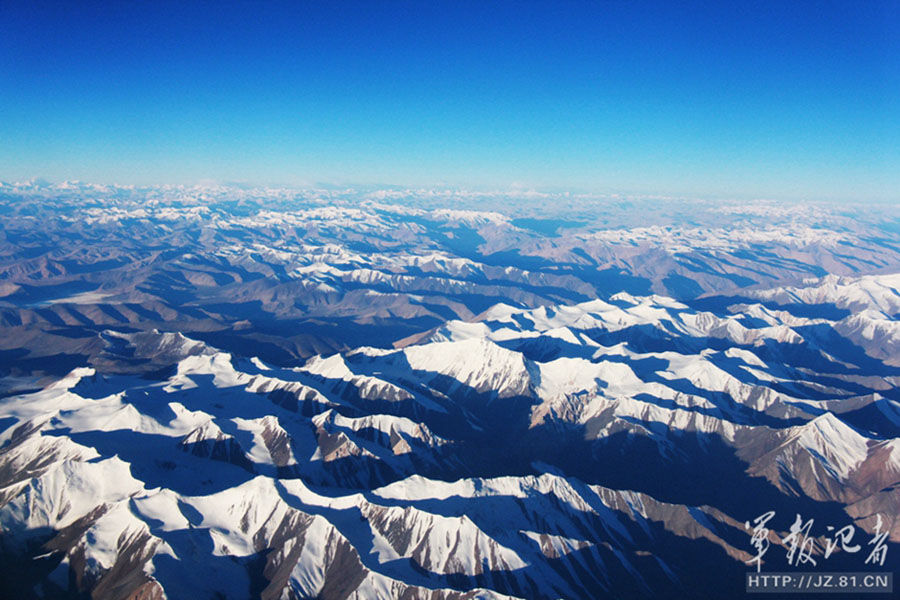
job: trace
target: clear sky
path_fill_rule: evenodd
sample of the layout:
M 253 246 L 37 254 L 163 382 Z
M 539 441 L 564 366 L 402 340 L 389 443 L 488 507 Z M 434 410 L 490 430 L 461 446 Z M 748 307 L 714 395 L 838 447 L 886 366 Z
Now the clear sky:
M 900 194 L 900 2 L 757 1 L 673 2 L 626 0 L 582 2 L 407 1 L 403 2 L 27 2 L 0 0 L 0 180 L 20 180 L 32 177 L 127 183 L 185 183 L 208 180 L 298 184 L 321 183 L 436 185 L 501 188 L 516 186 L 680 195 L 788 198 L 891 199 Z

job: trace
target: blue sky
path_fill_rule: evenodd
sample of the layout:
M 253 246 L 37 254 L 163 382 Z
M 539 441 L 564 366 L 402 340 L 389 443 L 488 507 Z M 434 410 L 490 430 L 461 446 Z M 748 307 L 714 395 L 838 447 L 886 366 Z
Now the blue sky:
M 865 200 L 898 198 L 900 186 L 900 2 L 642 2 L 635 0 L 580 2 L 202 2 L 55 3 L 0 1 L 0 180 L 19 180 L 31 177 L 129 183 L 185 183 L 208 180 L 293 184 L 327 183 L 511 187 L 682 195 Z

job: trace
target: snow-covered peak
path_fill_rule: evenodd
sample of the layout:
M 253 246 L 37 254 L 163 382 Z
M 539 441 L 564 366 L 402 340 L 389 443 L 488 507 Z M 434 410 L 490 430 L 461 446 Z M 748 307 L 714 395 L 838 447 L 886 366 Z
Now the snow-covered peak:
M 829 471 L 834 473 L 843 480 L 847 479 L 852 471 L 867 458 L 869 439 L 861 435 L 830 412 L 825 412 L 808 423 L 795 429 L 794 443 L 799 444 L 824 465 Z
M 888 274 L 884 275 L 869 275 L 855 278 L 841 277 L 830 275 L 820 279 L 805 280 L 802 286 L 790 286 L 758 291 L 748 292 L 751 296 L 784 304 L 798 303 L 811 304 L 833 304 L 840 308 L 847 308 L 856 310 L 873 309 L 889 315 L 897 315 L 900 311 L 900 274 Z
M 460 341 L 441 342 L 420 346 L 410 346 L 402 351 L 411 369 L 424 372 L 445 375 L 478 392 L 493 391 L 500 397 L 525 394 L 532 382 L 527 362 L 521 354 L 502 347 L 485 338 L 472 338 Z

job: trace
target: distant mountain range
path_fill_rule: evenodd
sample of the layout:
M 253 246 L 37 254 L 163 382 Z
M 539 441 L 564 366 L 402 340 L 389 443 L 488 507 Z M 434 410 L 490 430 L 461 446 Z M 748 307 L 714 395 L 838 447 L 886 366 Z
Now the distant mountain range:
M 368 345 L 384 346 L 455 319 L 467 320 L 500 302 L 525 307 L 574 304 L 625 292 L 640 296 L 656 293 L 688 302 L 711 294 L 735 296 L 754 288 L 797 285 L 809 277 L 867 275 L 900 270 L 900 226 L 892 207 L 684 201 L 448 192 L 248 189 L 218 186 L 142 188 L 30 182 L 0 185 L 0 356 L 10 376 L 26 377 L 50 367 L 50 378 L 97 358 L 102 349 L 96 334 L 105 329 L 178 331 L 223 349 L 286 366 L 313 355 Z M 772 298 L 766 304 L 791 303 L 790 298 Z

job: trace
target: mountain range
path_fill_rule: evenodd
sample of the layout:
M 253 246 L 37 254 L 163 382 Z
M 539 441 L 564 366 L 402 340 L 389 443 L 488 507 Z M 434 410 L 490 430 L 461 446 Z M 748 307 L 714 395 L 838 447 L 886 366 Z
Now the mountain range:
M 822 571 L 866 571 L 871 539 L 883 532 L 888 555 L 880 570 L 895 570 L 900 556 L 900 233 L 889 213 L 785 207 L 669 203 L 648 212 L 643 227 L 629 222 L 636 202 L 572 199 L 585 214 L 527 217 L 529 198 L 508 199 L 477 211 L 484 196 L 464 197 L 450 210 L 444 197 L 414 203 L 403 193 L 310 192 L 300 198 L 273 191 L 60 187 L 0 186 L 3 393 L 0 408 L 0 591 L 8 597 L 177 598 L 531 598 L 736 597 L 753 565 L 752 520 L 773 510 L 763 571 L 788 571 L 789 529 L 796 516 L 814 520 L 812 555 Z M 853 524 L 861 551 L 825 554 L 830 530 Z

